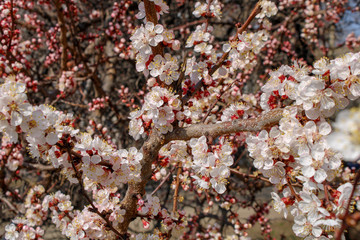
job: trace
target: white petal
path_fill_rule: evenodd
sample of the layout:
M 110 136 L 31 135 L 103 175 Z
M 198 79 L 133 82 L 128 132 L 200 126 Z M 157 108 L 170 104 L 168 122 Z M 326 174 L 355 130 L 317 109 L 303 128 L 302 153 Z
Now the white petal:
M 11 115 L 11 119 L 10 124 L 13 126 L 17 126 L 21 124 L 22 123 L 22 119 L 21 115 L 17 112 L 16 111 L 12 111 Z
M 313 227 L 312 232 L 312 234 L 316 237 L 320 237 L 320 236 L 322 233 L 322 229 L 319 227 Z
M 326 179 L 327 175 L 325 170 L 321 169 L 317 170 L 314 176 L 315 181 L 319 183 L 321 183 Z
M 51 145 L 55 145 L 59 139 L 57 135 L 58 134 L 53 133 L 49 133 L 46 137 L 46 142 Z
M 146 23 L 145 28 L 145 29 L 149 31 L 153 31 L 154 27 L 154 23 L 153 23 L 149 21 L 149 22 Z
M 223 49 L 224 52 L 229 52 L 231 49 L 231 45 L 229 44 L 224 44 L 222 49 Z
M 330 124 L 326 122 L 322 122 L 319 127 L 319 132 L 320 134 L 326 136 L 324 135 L 328 135 L 331 131 L 331 127 Z
M 91 162 L 95 164 L 99 163 L 101 161 L 101 157 L 98 155 L 93 155 L 91 158 Z
M 161 34 L 163 32 L 164 28 L 161 24 L 157 24 L 155 27 L 154 31 L 158 34 Z
M 306 177 L 310 178 L 310 177 L 314 176 L 315 172 L 315 169 L 313 167 L 309 166 L 306 166 L 302 168 L 302 174 Z

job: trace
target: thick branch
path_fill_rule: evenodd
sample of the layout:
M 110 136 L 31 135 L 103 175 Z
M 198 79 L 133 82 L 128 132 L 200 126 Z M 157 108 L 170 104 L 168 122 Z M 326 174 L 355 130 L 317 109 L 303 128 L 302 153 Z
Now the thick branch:
M 188 140 L 192 138 L 198 138 L 202 136 L 206 136 L 217 137 L 223 135 L 239 132 L 245 131 L 249 131 L 251 132 L 255 131 L 259 131 L 267 127 L 275 124 L 279 122 L 282 117 L 283 109 L 275 109 L 258 117 L 249 119 L 238 119 L 231 122 L 218 123 L 212 124 L 194 124 L 189 127 L 185 128 L 179 128 L 168 134 L 165 138 L 165 142 L 169 142 L 173 140 Z
M 142 148 L 143 157 L 143 161 L 141 171 L 141 181 L 134 183 L 130 183 L 125 196 L 121 203 L 121 206 L 126 212 L 124 216 L 124 220 L 118 227 L 121 233 L 125 238 L 128 228 L 129 224 L 136 218 L 137 214 L 137 210 L 136 208 L 137 204 L 138 196 L 142 196 L 145 192 L 145 187 L 152 174 L 152 167 L 151 169 L 152 162 L 156 160 L 158 156 L 158 152 L 164 143 L 164 139 L 161 135 L 156 132 L 153 132 L 148 139 L 144 144 Z

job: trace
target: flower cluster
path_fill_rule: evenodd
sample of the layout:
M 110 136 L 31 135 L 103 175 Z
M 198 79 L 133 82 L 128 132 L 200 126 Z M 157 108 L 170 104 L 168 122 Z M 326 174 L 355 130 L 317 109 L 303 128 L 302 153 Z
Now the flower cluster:
M 157 87 L 153 87 L 149 93 L 145 97 L 145 102 L 141 109 L 133 112 L 130 115 L 131 120 L 129 125 L 129 129 L 130 135 L 134 137 L 137 141 L 141 136 L 145 136 L 153 126 L 156 129 L 163 134 L 173 130 L 173 126 L 172 123 L 176 120 L 182 120 L 184 116 L 181 110 L 181 102 L 178 97 L 165 88 Z
M 89 111 L 93 111 L 104 108 L 106 105 L 108 101 L 109 103 L 109 98 L 107 95 L 106 97 L 98 98 L 92 100 L 92 102 L 88 103 L 89 109 Z
M 115 237 L 114 232 L 105 230 L 105 225 L 107 225 L 104 219 L 94 212 L 91 205 L 86 207 L 81 211 L 74 210 L 70 200 L 70 196 L 65 195 L 58 191 L 53 195 L 46 195 L 43 201 L 42 206 L 45 211 L 49 209 L 52 213 L 52 220 L 65 236 L 74 239 L 94 238 L 99 239 L 112 239 Z M 94 183 L 87 179 L 85 179 L 86 187 L 93 189 L 93 195 L 94 201 L 93 206 L 95 206 L 99 212 L 107 212 L 109 221 L 113 224 L 121 223 L 124 219 L 125 210 L 120 208 L 119 199 L 119 195 L 115 193 L 117 189 L 103 189 L 99 190 L 93 187 Z
M 90 134 L 82 133 L 73 128 L 73 119 L 72 115 L 56 111 L 47 105 L 33 106 L 28 103 L 25 91 L 25 85 L 12 79 L 8 79 L 5 83 L 0 86 L 0 113 L 2 117 L 0 121 L 0 128 L 5 134 L 10 142 L 18 142 L 18 133 L 23 132 L 27 134 L 26 139 L 28 143 L 28 149 L 32 157 L 46 159 L 50 162 L 57 168 L 62 167 L 62 172 L 67 176 L 70 181 L 77 183 L 78 181 L 74 176 L 74 171 L 80 170 L 89 178 L 102 184 L 108 186 L 115 186 L 120 183 L 126 183 L 130 181 L 139 181 L 139 175 L 141 167 L 140 162 L 143 155 L 134 148 L 132 148 L 128 151 L 124 149 L 116 150 L 111 146 L 97 137 L 93 139 Z M 173 98 L 170 104 L 176 105 Z M 75 158 L 80 161 L 75 163 Z M 73 162 L 76 166 L 76 170 L 74 168 Z M 99 163 L 106 163 L 105 166 Z
M 332 151 L 328 145 L 324 137 L 328 135 L 331 131 L 331 127 L 325 120 L 315 121 L 309 121 L 303 124 L 296 117 L 300 115 L 295 107 L 284 112 L 284 116 L 281 120 L 278 127 L 272 127 L 269 133 L 265 130 L 261 131 L 258 136 L 249 136 L 247 142 L 251 156 L 255 159 L 254 166 L 263 172 L 265 175 L 270 177 L 270 182 L 286 184 L 286 176 L 297 176 L 305 183 L 304 187 L 310 190 L 318 189 L 320 184 L 326 180 L 331 181 L 341 164 L 340 155 Z
M 70 239 L 110 239 L 127 238 L 126 231 L 133 219 L 140 218 L 145 228 L 150 228 L 150 221 L 158 221 L 162 230 L 154 229 L 152 234 L 137 234 L 134 239 L 154 239 L 183 238 L 220 239 L 223 226 L 215 224 L 203 227 L 202 219 L 218 215 L 210 213 L 216 205 L 223 213 L 224 226 L 232 225 L 235 234 L 223 239 L 247 239 L 246 229 L 259 222 L 264 238 L 270 239 L 271 228 L 266 215 L 271 207 L 267 204 L 255 201 L 255 193 L 263 188 L 261 181 L 274 184 L 278 192 L 271 192 L 276 212 L 294 216 L 293 230 L 297 236 L 307 239 L 330 239 L 333 230 L 340 227 L 353 205 L 352 196 L 360 197 L 360 189 L 350 182 L 355 179 L 354 169 L 345 169 L 341 176 L 345 184 L 339 185 L 335 182 L 341 170 L 341 156 L 329 147 L 334 143 L 339 151 L 351 149 L 351 153 L 344 158 L 354 161 L 360 152 L 352 142 L 359 141 L 356 113 L 347 110 L 339 114 L 335 129 L 344 131 L 330 135 L 331 127 L 326 118 L 360 96 L 360 54 L 347 54 L 331 61 L 323 57 L 311 67 L 302 64 L 313 56 L 307 53 L 296 54 L 297 40 L 290 39 L 297 34 L 319 48 L 326 56 L 329 52 L 327 39 L 323 39 L 324 46 L 320 46 L 317 36 L 329 29 L 319 27 L 338 22 L 347 0 L 325 1 L 277 1 L 280 10 L 288 9 L 287 13 L 279 15 L 272 24 L 266 17 L 274 16 L 278 10 L 273 1 L 260 0 L 248 18 L 230 41 L 221 47 L 215 40 L 226 41 L 222 33 L 229 31 L 224 23 L 231 22 L 239 4 L 229 1 L 223 11 L 231 10 L 216 30 L 210 25 L 212 18 L 221 19 L 223 4 L 218 0 L 208 0 L 196 3 L 190 13 L 203 19 L 192 22 L 157 20 L 171 9 L 164 0 L 148 0 L 138 5 L 139 13 L 134 17 L 132 1 L 123 0 L 97 8 L 84 1 L 39 1 L 38 5 L 26 0 L 6 0 L 0 3 L 0 77 L 8 78 L 0 86 L 0 129 L 1 133 L 0 170 L 0 187 L 5 193 L 5 197 L 16 201 L 7 205 L 19 215 L 5 228 L 5 239 L 41 239 L 44 232 L 39 226 L 43 225 L 51 211 L 52 222 Z M 75 210 L 70 196 L 58 191 L 63 185 L 50 184 L 48 189 L 37 185 L 26 192 L 12 187 L 35 165 L 60 172 L 72 183 L 80 184 L 81 192 L 88 205 Z M 112 126 L 123 126 L 122 107 L 134 109 L 144 104 L 130 115 L 129 129 L 123 128 L 120 132 L 128 130 L 135 140 L 151 135 L 150 142 L 146 139 L 141 152 L 135 147 L 120 150 L 111 137 L 128 146 L 134 141 L 118 137 L 118 132 L 107 134 Z M 112 87 L 133 77 L 131 68 L 123 72 L 118 69 L 133 65 L 131 60 L 116 66 L 118 59 L 136 59 L 135 70 L 144 73 L 147 83 L 135 84 L 143 87 L 135 94 L 133 84 L 122 86 L 115 97 Z M 204 214 L 198 214 L 198 210 L 188 218 L 177 208 L 183 197 L 179 192 L 179 187 L 196 197 L 203 205 Z M 88 99 L 95 99 L 78 114 L 109 106 L 98 114 L 92 114 L 87 133 L 80 132 L 75 125 L 84 126 L 84 121 L 75 119 L 70 112 Z M 234 165 L 233 150 L 247 147 L 258 171 L 251 175 L 231 168 L 240 166 L 247 155 L 239 154 Z M 160 198 L 153 195 L 164 185 L 174 189 L 173 212 L 162 208 Z M 270 73 L 270 81 L 263 83 L 270 70 L 259 66 L 257 62 L 269 65 L 301 57 L 291 66 L 282 66 Z M 174 127 L 179 127 L 179 140 L 155 142 L 152 134 L 169 134 L 171 139 L 177 139 L 172 132 Z M 47 102 L 70 105 L 64 113 L 46 105 L 34 105 L 43 98 Z M 220 136 L 224 129 L 213 129 L 217 126 L 253 131 L 257 129 L 259 133 L 231 132 L 229 136 Z M 150 176 L 153 181 L 163 180 L 151 195 L 146 193 Z M 179 50 L 180 43 L 175 36 L 186 43 L 183 59 L 168 50 Z M 252 208 L 256 212 L 245 220 L 238 213 L 239 208 Z M 184 0 L 178 0 L 178 16 L 183 17 L 189 14 L 188 7 L 183 8 Z M 58 76 L 58 88 L 61 94 L 54 100 L 52 79 Z M 29 173 L 51 181 L 54 177 L 36 170 Z M 39 12 L 51 12 L 59 24 L 47 24 L 48 16 Z M 355 36 L 349 36 L 346 44 L 351 48 L 359 45 Z M 122 202 L 119 193 L 123 184 L 128 184 L 128 190 Z M 227 186 L 231 173 L 243 180 Z M 134 18 L 143 19 L 143 24 L 135 30 Z M 254 83 L 258 84 L 263 92 L 244 94 L 257 87 Z M 32 78 L 41 79 L 39 93 L 35 93 L 38 85 Z M 241 199 L 248 191 L 251 195 L 251 201 Z M 34 63 L 30 62 L 37 57 L 43 59 Z M 169 24 L 174 30 L 167 30 L 165 24 Z M 29 155 L 20 150 L 24 145 Z M 42 166 L 46 159 L 51 166 Z M 250 25 L 254 18 L 258 18 L 257 23 Z M 44 196 L 52 190 L 56 193 Z M 104 115 L 112 111 L 116 114 Z M 101 122 L 109 116 L 109 121 Z
M 265 18 L 265 16 L 269 18 L 270 17 L 276 15 L 278 10 L 276 6 L 273 2 L 265 0 L 261 0 L 263 1 L 260 1 L 261 11 L 256 17 L 257 18 Z
M 195 10 L 193 11 L 193 15 L 196 17 L 201 17 L 199 16 L 207 17 L 208 15 L 212 17 L 215 17 L 219 19 L 221 18 L 221 10 L 222 6 L 220 1 L 216 0 L 207 0 L 206 3 L 196 2 L 195 5 Z M 209 13 L 208 11 L 209 8 Z M 209 5 L 210 3 L 210 7 Z
M 150 195 L 146 195 L 146 200 L 140 199 L 138 201 L 138 211 L 142 216 L 142 220 L 144 228 L 149 228 L 149 222 L 145 220 L 145 218 L 150 220 L 155 218 L 161 221 L 165 232 L 172 231 L 172 236 L 177 237 L 181 236 L 182 232 L 184 231 L 187 224 L 186 218 L 184 212 L 170 213 L 164 208 L 161 208 L 159 198 Z M 138 234 L 136 239 L 141 239 L 142 234 Z M 163 235 L 160 231 L 157 235 Z M 150 238 L 145 238 L 148 239 Z
M 160 76 L 161 81 L 163 81 L 167 84 L 177 80 L 178 76 L 177 72 L 178 68 L 177 60 L 169 54 L 166 54 L 164 57 L 160 55 L 155 55 L 152 48 L 163 45 L 171 47 L 174 51 L 179 49 L 179 42 L 176 40 L 174 40 L 174 35 L 175 36 L 173 32 L 165 29 L 161 24 L 155 24 L 151 22 L 146 22 L 144 27 L 142 26 L 136 30 L 131 38 L 132 44 L 136 52 L 136 67 L 137 71 L 142 72 L 144 71 L 145 75 L 147 75 L 150 69 L 151 76 Z
M 168 164 L 166 163 L 177 163 L 182 162 L 183 166 L 189 166 L 190 163 L 191 165 L 191 157 L 189 153 L 188 152 L 188 146 L 186 141 L 182 141 L 176 140 L 178 141 L 172 141 L 169 143 L 165 145 L 160 149 L 159 154 L 163 159 L 163 161 L 162 165 L 167 166 Z
M 251 106 L 241 103 L 235 103 L 237 104 L 232 104 L 227 108 L 223 111 L 223 113 L 221 117 L 221 121 L 223 122 L 227 122 L 232 121 L 236 119 L 246 119 L 248 118 L 248 114 L 250 107 Z
M 191 147 L 193 158 L 192 168 L 196 175 L 194 176 L 195 182 L 200 188 L 207 189 L 211 186 L 217 193 L 221 194 L 226 191 L 226 187 L 227 179 L 230 175 L 229 167 L 233 164 L 233 159 L 231 155 L 233 150 L 229 143 L 224 141 L 217 146 L 213 149 L 208 148 L 207 140 L 205 136 L 203 136 L 197 139 L 194 138 L 189 141 L 189 146 Z
M 58 89 L 59 89 L 61 94 L 63 94 L 66 92 L 74 92 L 75 85 L 74 72 L 75 71 L 63 71 L 61 76 L 59 79 L 59 84 Z
M 299 66 L 296 62 L 292 67 L 286 66 L 280 67 L 277 71 L 271 72 L 270 79 L 262 88 L 263 93 L 261 96 L 261 106 L 266 110 L 277 107 L 281 104 L 281 100 L 290 99 L 294 101 L 296 105 L 301 106 L 305 111 L 307 117 L 313 120 L 322 117 L 329 117 L 338 109 L 346 107 L 348 103 L 348 99 L 353 100 L 360 96 L 360 87 L 359 83 L 360 67 L 360 54 L 349 53 L 344 56 L 330 61 L 324 58 L 314 63 L 314 68 L 311 75 L 308 67 L 304 66 Z
M 2 140 L 1 147 L 0 156 L 0 160 L 4 162 L 6 167 L 10 170 L 12 171 L 16 171 L 19 167 L 23 165 L 24 161 L 24 157 L 21 151 L 22 147 L 20 144 L 13 144 L 8 142 L 7 139 L 3 138 Z
M 25 199 L 24 205 L 25 211 L 24 217 L 20 218 L 20 217 L 15 218 L 10 225 L 5 226 L 5 239 L 9 240 L 36 239 L 40 239 L 44 234 L 44 230 L 39 227 L 43 224 L 47 217 L 47 211 L 42 208 L 42 204 L 40 198 L 45 192 L 45 188 L 41 185 L 37 185 L 30 189 Z
M 270 182 L 279 186 L 291 184 L 291 179 L 297 179 L 303 183 L 303 189 L 299 194 L 288 191 L 283 192 L 285 200 L 281 199 L 276 193 L 272 193 L 275 203 L 275 209 L 278 211 L 284 211 L 285 218 L 287 214 L 287 206 L 293 206 L 291 212 L 295 219 L 294 231 L 297 236 L 304 237 L 310 236 L 319 237 L 323 232 L 321 227 L 326 228 L 330 226 L 335 227 L 339 227 L 339 221 L 335 216 L 330 214 L 324 205 L 312 191 L 321 190 L 326 188 L 326 181 L 332 181 L 336 175 L 341 164 L 340 155 L 332 151 L 324 138 L 332 131 L 330 126 L 325 120 L 315 121 L 307 121 L 305 125 L 300 122 L 301 118 L 301 113 L 294 107 L 284 111 L 284 116 L 280 121 L 279 126 L 272 127 L 270 131 L 263 130 L 256 136 L 248 136 L 247 141 L 250 156 L 254 158 L 254 166 L 260 170 L 264 176 L 269 178 Z M 295 193 L 296 202 L 292 198 Z
M 230 71 L 234 71 L 238 69 L 249 69 L 255 66 L 257 62 L 256 61 L 255 55 L 259 53 L 261 49 L 265 46 L 265 44 L 268 39 L 268 34 L 265 30 L 261 30 L 254 33 L 249 33 L 243 32 L 242 34 L 238 34 L 238 40 L 230 42 L 230 44 L 223 44 L 223 52 L 229 52 L 229 59 L 231 62 L 231 66 Z
M 148 70 L 150 70 L 150 75 L 153 77 L 159 77 L 160 80 L 169 86 L 173 81 L 177 81 L 179 77 L 180 73 L 178 71 L 179 66 L 178 62 L 176 58 L 171 56 L 170 54 L 166 53 L 163 58 L 161 55 L 156 55 L 153 60 L 152 60 L 148 66 Z
M 216 50 L 210 42 L 212 38 L 211 32 L 213 31 L 213 27 L 209 25 L 205 23 L 204 24 L 197 26 L 194 32 L 191 33 L 186 42 L 186 48 L 194 48 L 194 52 L 200 54 L 201 58 L 199 62 L 195 55 L 187 59 L 186 64 L 185 75 L 190 77 L 190 81 L 185 82 L 185 86 L 188 85 L 187 87 L 189 88 L 203 79 L 206 80 L 203 82 L 210 86 L 213 81 L 209 75 L 209 67 L 213 66 L 217 61 L 217 55 Z M 213 76 L 213 79 L 224 77 L 227 73 L 226 68 L 220 67 Z M 183 90 L 184 91 L 188 90 L 185 87 Z
M 31 240 L 40 239 L 44 234 L 44 230 L 39 227 L 34 228 L 29 225 L 29 222 L 23 219 L 14 219 L 12 224 L 6 226 L 5 229 L 5 239 L 10 240 L 21 240 L 26 239 Z

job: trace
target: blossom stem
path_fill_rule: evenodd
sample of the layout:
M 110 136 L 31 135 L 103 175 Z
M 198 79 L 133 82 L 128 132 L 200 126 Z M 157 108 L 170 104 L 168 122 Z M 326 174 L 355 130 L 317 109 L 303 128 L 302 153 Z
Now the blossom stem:
M 177 203 L 179 190 L 180 180 L 180 175 L 182 171 L 182 162 L 179 162 L 177 168 L 177 173 L 175 186 L 175 190 L 173 198 L 173 213 L 176 213 L 177 211 Z
M 286 176 L 287 180 L 287 185 L 289 186 L 291 193 L 296 199 L 299 203 L 301 200 L 300 196 L 296 193 L 291 183 L 291 180 L 289 176 L 288 175 Z
M 325 206 L 330 203 L 329 198 L 328 190 L 328 186 L 327 183 L 324 183 L 324 191 L 325 197 L 326 203 L 325 201 Z

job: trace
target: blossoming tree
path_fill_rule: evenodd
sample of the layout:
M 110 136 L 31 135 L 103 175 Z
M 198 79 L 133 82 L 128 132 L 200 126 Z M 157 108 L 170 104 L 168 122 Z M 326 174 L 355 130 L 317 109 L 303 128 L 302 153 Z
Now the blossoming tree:
M 2 132 L 0 159 L 0 200 L 10 219 L 5 228 L 4 239 L 42 239 L 49 218 L 66 238 L 75 239 L 248 239 L 247 230 L 257 223 L 261 224 L 264 237 L 271 240 L 271 228 L 266 217 L 271 206 L 266 202 L 256 202 L 255 193 L 265 187 L 272 187 L 273 209 L 286 217 L 292 215 L 294 235 L 307 239 L 341 239 L 346 229 L 360 219 L 358 210 L 354 212 L 354 198 L 360 195 L 359 187 L 360 173 L 343 167 L 341 148 L 328 145 L 340 136 L 328 135 L 333 131 L 328 119 L 360 96 L 360 53 L 351 53 L 335 58 L 335 25 L 343 16 L 347 8 L 347 0 L 327 1 L 250 1 L 246 4 L 210 0 L 198 2 L 193 6 L 181 1 L 171 4 L 161 0 L 145 0 L 137 4 L 130 1 L 92 1 L 58 0 L 46 1 L 5 0 L 0 3 L 0 128 Z M 201 222 L 204 218 L 220 219 L 212 211 L 217 207 L 222 208 L 221 218 L 217 226 Z M 360 42 L 352 33 L 345 41 L 350 50 L 356 49 Z M 241 208 L 251 208 L 254 214 L 245 219 L 237 212 Z M 130 225 L 140 221 L 148 233 L 142 233 Z M 248 171 L 243 167 L 249 159 L 251 164 Z M 231 233 L 224 231 L 224 227 L 231 227 Z M 359 159 L 353 152 L 351 161 Z

